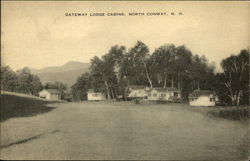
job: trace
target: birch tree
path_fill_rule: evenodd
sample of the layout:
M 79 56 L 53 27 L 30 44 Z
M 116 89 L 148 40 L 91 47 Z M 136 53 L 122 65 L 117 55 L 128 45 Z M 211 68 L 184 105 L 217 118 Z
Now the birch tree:
M 222 59 L 221 65 L 223 69 L 225 79 L 224 84 L 227 90 L 226 94 L 231 100 L 231 104 L 239 106 L 243 95 L 249 95 L 249 50 L 242 50 L 237 56 L 233 55 L 223 60 Z

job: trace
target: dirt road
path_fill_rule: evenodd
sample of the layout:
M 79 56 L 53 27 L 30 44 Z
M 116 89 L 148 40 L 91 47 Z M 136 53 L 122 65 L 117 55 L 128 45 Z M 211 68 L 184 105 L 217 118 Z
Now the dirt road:
M 56 104 L 50 105 L 57 107 L 54 111 L 31 117 L 13 118 L 1 123 L 1 159 L 143 159 L 186 160 L 246 160 L 249 155 L 248 150 L 249 141 L 248 143 L 249 126 L 239 122 L 216 118 L 208 117 L 200 113 L 189 110 L 185 105 L 135 105 L 131 103 L 115 103 L 97 102 L 89 103 L 72 103 Z

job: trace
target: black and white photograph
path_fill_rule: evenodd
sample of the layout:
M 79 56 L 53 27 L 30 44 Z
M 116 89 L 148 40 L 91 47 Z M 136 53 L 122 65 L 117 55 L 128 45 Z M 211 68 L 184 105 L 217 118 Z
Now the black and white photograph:
M 250 160 L 249 121 L 249 92 L 250 10 L 250 3 L 246 1 L 89 1 L 7 1 L 1 1 L 1 67 L 0 160 L 7 160 L 190 160 L 205 160 L 246 161 Z

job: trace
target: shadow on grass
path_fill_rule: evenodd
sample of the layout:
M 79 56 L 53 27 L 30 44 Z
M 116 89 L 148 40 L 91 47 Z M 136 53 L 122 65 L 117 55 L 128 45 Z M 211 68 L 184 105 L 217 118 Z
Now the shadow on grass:
M 11 146 L 20 144 L 25 143 L 29 141 L 31 141 L 35 139 L 38 139 L 45 135 L 46 134 L 40 134 L 29 138 L 17 141 L 16 142 L 5 145 L 0 146 L 0 148 L 6 148 Z M 48 133 L 49 134 L 53 134 L 59 132 L 59 130 L 55 130 Z
M 11 95 L 1 94 L 0 99 L 1 103 L 1 107 L 0 120 L 2 122 L 7 120 L 8 119 L 16 117 L 24 117 L 33 116 L 47 112 L 51 111 L 52 110 L 56 108 L 54 107 L 50 107 L 45 105 L 49 103 L 56 103 L 54 102 L 50 102 L 43 100 L 33 98 L 19 97 L 21 96 Z

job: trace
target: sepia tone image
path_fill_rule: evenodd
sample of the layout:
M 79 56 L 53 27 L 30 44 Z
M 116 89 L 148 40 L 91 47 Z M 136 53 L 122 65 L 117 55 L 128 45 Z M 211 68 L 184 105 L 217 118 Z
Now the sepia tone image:
M 246 161 L 250 159 L 249 122 L 249 92 L 250 10 L 249 2 L 243 1 L 226 2 L 204 1 L 119 1 L 43 1 L 1 1 L 1 115 L 0 160 L 152 160 L 211 160 Z

